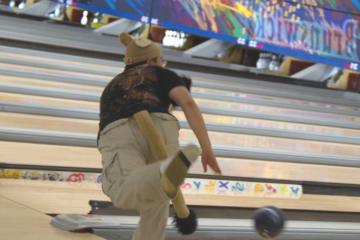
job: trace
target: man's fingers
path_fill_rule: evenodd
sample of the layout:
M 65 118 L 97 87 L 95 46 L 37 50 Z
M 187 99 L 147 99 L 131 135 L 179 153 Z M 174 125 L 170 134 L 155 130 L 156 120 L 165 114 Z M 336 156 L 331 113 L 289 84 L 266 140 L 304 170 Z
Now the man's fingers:
M 216 161 L 211 164 L 213 166 L 211 166 L 214 172 L 218 174 L 221 174 L 221 170 L 217 162 Z
M 217 174 L 221 175 L 221 171 L 218 167 L 214 167 L 216 168 L 213 168 L 214 172 Z
M 203 160 L 202 161 L 203 169 L 206 174 L 207 171 L 207 161 Z

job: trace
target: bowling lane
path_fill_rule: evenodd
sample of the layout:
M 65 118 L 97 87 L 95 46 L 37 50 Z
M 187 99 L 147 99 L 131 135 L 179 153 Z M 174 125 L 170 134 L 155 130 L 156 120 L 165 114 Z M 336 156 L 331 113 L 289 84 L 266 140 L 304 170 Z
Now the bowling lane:
M 92 240 L 104 240 L 96 235 L 88 233 L 80 233 L 68 232 L 57 229 L 50 225 L 51 217 L 44 214 L 45 212 L 40 211 L 31 204 L 23 204 L 23 202 L 18 199 L 9 199 L 7 194 L 3 193 L 0 197 L 0 212 L 1 234 L 1 239 L 22 239 L 26 238 L 28 240 L 48 239 L 57 240 L 85 240 L 83 239 Z
M 247 94 L 243 92 L 239 92 L 232 89 L 230 92 L 222 90 L 214 90 L 214 85 L 209 84 L 209 79 L 196 78 L 194 78 L 194 86 L 202 86 L 202 88 L 193 87 L 194 92 L 204 92 L 216 94 L 219 94 L 223 96 L 239 97 L 243 99 L 252 100 L 261 100 L 271 102 L 278 104 L 292 104 L 301 107 L 301 106 L 306 107 L 306 106 L 313 107 L 319 107 L 324 110 L 328 109 L 349 110 L 351 111 L 360 109 L 358 108 L 347 106 L 332 104 L 326 104 L 324 103 L 299 100 L 288 98 L 283 98 L 271 96 L 267 96 L 255 94 Z M 0 58 L 5 64 L 7 59 L 13 63 L 16 63 L 16 60 L 11 59 L 10 57 L 17 58 L 24 56 L 19 61 L 19 65 L 24 65 L 24 59 L 30 62 L 27 64 L 34 65 L 34 62 L 36 62 L 40 65 L 45 63 L 47 67 L 51 62 L 50 68 L 58 69 L 61 68 L 65 69 L 68 68 L 70 72 L 75 71 L 74 68 L 83 73 L 94 73 L 95 75 L 103 75 L 105 79 L 110 79 L 124 69 L 121 67 L 108 67 L 103 64 L 99 65 L 95 64 L 85 64 L 77 63 L 73 61 L 63 60 L 65 61 L 49 59 L 42 57 L 36 57 L 19 54 L 5 52 L 3 58 Z M 99 70 L 98 74 L 96 74 L 96 69 L 100 69 Z M 228 82 L 227 85 L 231 85 L 234 83 Z M 122 65 L 120 63 L 114 62 L 114 64 Z M 104 73 L 104 69 L 107 69 L 106 73 Z M 41 67 L 37 68 L 41 70 Z M 46 67 L 42 67 L 43 70 Z
M 47 214 L 62 214 L 60 213 L 69 214 L 74 213 L 85 214 L 89 212 L 90 208 L 87 202 L 91 199 L 98 200 L 109 201 L 109 198 L 103 194 L 99 185 L 82 183 L 67 183 L 47 181 L 37 181 L 14 179 L 0 179 L 0 195 L 4 196 L 8 199 L 29 207 L 38 211 L 39 212 Z
M 15 142 L 0 141 L 0 144 L 2 151 L 0 151 L 0 162 L 3 163 L 27 165 L 56 166 L 78 168 L 101 168 L 101 156 L 96 148 L 65 146 L 43 144 L 39 144 Z
M 246 147 L 290 151 L 300 155 L 304 152 L 309 153 L 322 153 L 332 155 L 360 156 L 360 145 L 341 144 L 333 143 L 289 139 L 285 138 L 275 138 L 271 137 L 236 134 L 209 131 L 209 136 L 214 145 L 225 145 Z M 0 125 L 4 127 L 26 128 L 43 130 L 47 130 L 74 133 L 81 133 L 92 134 L 96 137 L 98 126 L 98 121 L 70 119 L 30 115 L 22 114 L 0 113 Z M 188 129 L 181 129 L 180 134 L 180 142 L 197 142 L 196 138 L 192 131 Z
M 99 110 L 99 104 L 94 102 L 82 101 L 76 100 L 72 100 L 56 98 L 36 96 L 30 95 L 16 94 L 6 93 L 0 92 L 0 101 L 17 104 L 28 104 L 26 103 L 44 106 L 49 106 L 68 109 L 67 108 L 77 109 L 80 110 L 85 109 L 89 111 L 98 112 Z
M 271 115 L 289 115 L 300 118 L 304 116 L 311 118 L 322 120 L 336 120 L 347 121 L 351 123 L 359 124 L 360 128 L 360 117 L 350 116 L 328 113 L 324 113 L 312 111 L 305 111 L 286 108 L 272 107 L 262 106 L 251 104 L 207 99 L 206 98 L 198 96 L 196 100 L 201 107 L 207 107 L 212 109 L 216 108 L 219 109 L 237 111 L 242 111 L 252 113 L 259 113 Z M 62 87 L 62 83 L 58 83 L 57 87 L 53 86 L 49 87 L 49 83 L 47 81 L 39 80 L 29 80 L 27 84 L 17 83 L 16 79 L 12 80 L 12 77 L 8 77 L 11 82 L 6 82 L 6 77 L 0 85 L 4 84 L 6 89 L 3 91 L 12 91 L 8 88 L 16 87 L 16 92 L 28 91 L 26 89 L 30 87 L 34 91 L 38 88 L 38 95 L 48 95 L 49 91 L 62 96 L 67 92 L 72 94 L 66 98 L 70 98 L 80 100 L 85 100 L 98 101 L 101 94 L 102 88 L 91 88 L 95 91 L 87 91 L 76 85 L 66 83 L 64 88 L 71 88 L 63 90 Z M 25 79 L 17 79 L 17 81 L 22 81 Z M 46 89 L 41 87 L 47 87 Z
M 257 136 L 242 134 L 235 134 L 219 132 L 215 132 L 209 131 L 209 136 L 211 140 L 214 145 L 222 145 L 239 146 L 244 147 L 277 150 L 290 151 L 300 156 L 303 153 L 315 154 L 320 153 L 331 155 L 335 155 L 354 156 L 360 157 L 360 145 L 354 145 L 333 143 L 329 143 L 313 141 L 299 140 L 295 140 L 287 138 L 277 138 L 271 137 Z M 196 141 L 194 133 L 190 130 L 181 129 L 180 134 L 180 140 L 186 142 L 192 142 Z
M 212 82 L 208 79 L 194 78 L 194 85 L 193 89 L 197 92 L 210 93 L 216 94 L 233 97 L 237 97 L 247 99 L 261 100 L 268 101 L 273 101 L 279 103 L 284 102 L 282 103 L 287 103 L 302 106 L 318 107 L 331 109 L 352 110 L 356 111 L 360 111 L 360 108 L 356 107 L 347 106 L 339 104 L 335 104 L 305 100 L 298 99 L 294 98 L 289 98 L 263 95 L 259 94 L 247 93 L 245 90 L 241 91 L 241 87 L 237 87 L 235 83 L 222 83 L 229 86 L 223 87 L 227 89 L 213 88 L 199 87 L 207 84 L 211 87 L 211 85 L 216 86 L 221 83 L 210 84 Z M 230 88 L 232 90 L 226 90 Z M 234 86 L 231 85 L 234 84 Z
M 268 179 L 307 182 L 317 182 L 360 185 L 360 168 L 342 167 L 320 165 L 288 163 L 244 159 L 222 158 L 217 158 L 222 168 L 224 177 L 239 178 L 249 178 Z M 92 168 L 97 169 L 100 173 L 101 165 L 101 156 L 96 148 L 66 146 L 26 143 L 0 141 L 0 163 L 27 165 L 54 166 L 77 168 Z M 199 160 L 190 168 L 190 177 L 197 175 L 202 175 L 205 177 L 212 173 L 203 173 L 202 167 Z
M 97 74 L 102 76 L 104 71 L 107 71 L 109 76 L 117 73 L 120 67 L 124 66 L 124 63 L 107 60 L 92 59 L 91 63 L 88 58 L 78 57 L 74 56 L 72 60 L 63 58 L 69 57 L 61 54 L 51 54 L 54 56 L 34 56 L 32 53 L 31 55 L 24 53 L 18 53 L 3 51 L 0 45 L 0 51 L 1 55 L 0 57 L 0 61 L 4 63 L 11 63 L 19 65 L 24 65 L 28 64 L 30 66 L 31 61 L 33 63 L 47 64 L 54 68 L 61 66 L 65 68 L 71 68 L 75 67 L 79 70 L 83 69 L 81 72 L 91 69 L 92 70 L 98 69 L 99 72 L 102 72 L 102 74 Z M 41 53 L 39 50 L 37 53 Z M 122 71 L 123 68 L 120 69 Z
M 206 114 L 202 114 L 207 123 L 226 125 L 232 126 L 247 127 L 254 127 L 270 129 L 279 130 L 284 130 L 306 132 L 310 133 L 327 134 L 333 134 L 343 136 L 347 136 L 360 137 L 360 130 L 322 126 L 287 122 L 276 121 L 247 118 L 220 115 Z M 184 113 L 181 111 L 174 111 L 172 114 L 176 116 L 181 122 L 186 120 Z
M 209 123 L 224 124 L 232 126 L 247 127 L 264 127 L 269 129 L 299 131 L 306 133 L 333 134 L 343 136 L 356 137 L 360 137 L 360 130 L 344 128 L 328 127 L 315 125 L 292 123 L 284 121 L 274 121 L 259 119 L 235 117 L 231 116 L 217 115 L 204 114 L 205 121 Z M 0 101 L 13 103 L 16 104 L 34 104 L 36 105 L 62 109 L 71 109 L 75 111 L 83 111 L 91 113 L 94 117 L 94 120 L 97 116 L 99 107 L 97 103 L 93 102 L 81 101 L 44 97 L 16 94 L 0 93 Z M 173 114 L 180 120 L 185 120 L 184 114 L 180 111 L 174 111 Z
M 96 135 L 98 128 L 98 121 L 90 120 L 73 119 L 41 116 L 32 115 L 28 114 L 6 113 L 0 112 L 0 126 L 4 127 L 27 128 L 36 129 L 41 130 L 41 129 L 45 130 L 58 131 L 72 133 L 80 133 L 91 134 Z
M 261 113 L 271 115 L 282 114 L 292 116 L 300 117 L 305 116 L 311 118 L 317 119 L 334 120 L 339 120 L 352 122 L 360 125 L 360 117 L 341 115 L 337 114 L 325 113 L 309 111 L 304 111 L 286 108 L 282 108 L 262 106 L 250 104 L 246 104 L 239 102 L 238 103 L 234 102 L 223 101 L 199 98 L 195 98 L 196 101 L 200 106 L 228 110 L 233 110 L 257 113 Z
M 44 68 L 35 67 L 19 65 L 6 63 L 0 63 L 0 68 L 5 69 L 16 71 L 20 71 L 18 72 L 25 71 L 36 72 L 54 75 L 54 76 L 77 77 L 81 77 L 85 79 L 89 77 L 93 79 L 103 80 L 104 79 L 111 79 L 111 77 L 105 77 L 102 75 L 93 74 L 70 71 L 66 71 L 54 69 Z
M 44 87 L 59 88 L 68 90 L 72 90 L 76 89 L 89 92 L 95 92 L 99 94 L 101 93 L 102 88 L 101 88 L 94 86 L 83 84 L 63 83 L 61 83 L 53 81 L 47 81 L 31 79 L 22 77 L 18 77 L 8 76 L 4 75 L 6 76 L 0 76 L 1 83 L 17 84 L 22 85 L 26 85 Z

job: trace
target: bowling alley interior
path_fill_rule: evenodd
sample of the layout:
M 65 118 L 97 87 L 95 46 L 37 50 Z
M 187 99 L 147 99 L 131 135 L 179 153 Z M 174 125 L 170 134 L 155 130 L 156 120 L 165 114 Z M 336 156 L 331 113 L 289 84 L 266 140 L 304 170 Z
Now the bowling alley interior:
M 360 240 L 360 2 L 355 0 L 65 0 L 0 0 L 0 239 L 55 240 L 181 240 Z

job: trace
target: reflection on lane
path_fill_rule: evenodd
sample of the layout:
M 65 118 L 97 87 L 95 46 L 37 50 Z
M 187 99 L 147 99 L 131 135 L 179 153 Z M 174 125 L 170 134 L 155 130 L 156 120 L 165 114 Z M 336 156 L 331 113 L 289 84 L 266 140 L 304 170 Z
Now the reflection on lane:
M 229 102 L 215 100 L 199 99 L 195 99 L 197 103 L 201 106 L 213 108 L 224 109 L 237 111 L 253 112 L 272 115 L 275 114 L 285 114 L 293 116 L 306 117 L 311 117 L 319 119 L 334 120 L 341 120 L 360 123 L 360 117 L 348 116 L 341 115 L 328 113 L 313 112 L 309 111 L 295 110 L 284 108 L 280 108 L 263 106 L 248 104 Z M 283 120 L 286 121 L 286 119 Z
M 65 118 L 46 116 L 40 116 L 28 114 L 8 113 L 4 113 L 0 112 L 0 127 L 19 128 L 25 128 L 52 131 L 71 133 L 96 134 L 98 130 L 98 126 L 97 121 L 91 120 L 75 119 Z
M 33 87 L 45 87 L 56 88 L 64 90 L 71 90 L 69 91 L 78 90 L 85 91 L 87 92 L 97 94 L 95 93 L 101 94 L 101 88 L 94 86 L 81 84 L 67 83 L 61 83 L 54 81 L 48 81 L 32 79 L 22 77 L 4 76 L 0 76 L 1 83 L 25 85 Z
M 58 166 L 66 167 L 95 168 L 101 168 L 101 157 L 99 152 L 96 148 L 80 147 L 66 146 L 42 144 L 0 141 L 0 148 L 2 152 L 0 155 L 0 162 L 5 163 L 28 165 Z
M 278 130 L 284 130 L 304 132 L 322 134 L 331 134 L 343 136 L 356 137 L 360 137 L 360 130 L 322 126 L 302 124 L 296 123 L 286 122 L 285 118 L 283 122 L 279 121 L 275 121 L 258 119 L 244 118 L 228 116 L 219 115 L 203 114 L 206 123 L 244 127 L 254 127 L 271 129 Z M 184 113 L 180 111 L 175 111 L 171 113 L 176 116 L 180 120 L 185 121 L 186 119 Z
M 203 99 L 195 98 L 199 105 L 203 107 L 217 108 L 227 110 L 225 109 L 236 111 L 236 110 L 249 112 L 262 113 L 270 115 L 277 114 L 284 114 L 297 116 L 301 117 L 304 116 L 316 118 L 320 119 L 333 120 L 342 120 L 360 123 L 360 117 L 349 116 L 339 115 L 340 114 L 323 113 L 310 111 L 294 110 L 286 108 L 282 108 L 262 106 L 256 105 L 222 101 L 217 100 Z M 86 87 L 82 88 L 80 84 L 73 84 L 57 83 L 39 80 L 33 80 L 24 78 L 9 77 L 7 76 L 2 78 L 4 78 L 4 82 L 9 81 L 13 84 L 26 84 L 26 85 L 43 87 L 45 86 L 54 88 L 59 87 L 70 90 L 89 90 L 91 92 L 100 96 L 102 88 L 100 87 Z
M 32 104 L 57 108 L 61 108 L 66 109 L 66 108 L 77 109 L 86 111 L 98 111 L 99 107 L 99 103 L 95 102 L 82 101 L 76 100 L 61 99 L 57 98 L 45 97 L 33 96 L 20 94 L 0 93 L 0 101 L 4 101 L 9 102 L 16 104 Z
M 360 111 L 360 108 L 354 107 L 335 104 L 319 102 L 309 101 L 294 99 L 279 97 L 261 95 L 244 93 L 240 92 L 222 90 L 214 89 L 207 88 L 193 87 L 191 92 L 198 93 L 203 93 L 220 95 L 233 97 L 237 97 L 252 100 L 265 100 L 270 102 L 272 101 L 279 102 L 283 102 L 288 104 L 305 105 L 311 106 L 314 107 L 321 107 L 329 109 L 355 110 L 356 110 Z
M 223 125 L 234 125 L 242 127 L 257 127 L 281 130 L 299 131 L 304 132 L 323 134 L 333 134 L 343 136 L 356 137 L 360 137 L 360 130 L 355 130 L 344 128 L 340 128 L 310 125 L 286 122 L 285 118 L 283 122 L 277 121 L 272 121 L 259 119 L 243 118 L 228 116 L 204 114 L 205 122 Z M 73 109 L 78 109 L 84 111 L 92 111 L 95 115 L 99 108 L 99 104 L 94 102 L 80 101 L 61 99 L 46 97 L 41 97 L 17 94 L 0 93 L 0 101 L 10 102 L 20 104 L 32 104 L 66 109 L 70 108 Z M 174 111 L 173 113 L 179 120 L 186 121 L 183 112 L 179 111 Z
M 286 138 L 275 138 L 263 136 L 256 136 L 240 134 L 236 134 L 210 131 L 209 134 L 213 144 L 220 145 L 231 145 L 236 146 L 278 150 L 290 151 L 300 155 L 305 152 L 308 153 L 318 153 L 356 156 L 360 156 L 360 145 L 341 144 L 333 143 L 312 141 L 288 139 Z M 79 133 L 92 134 L 96 136 L 98 128 L 98 121 L 73 119 L 50 117 L 32 115 L 0 113 L 0 126 L 6 127 L 27 128 L 45 130 L 66 132 L 69 133 Z M 196 142 L 195 136 L 191 130 L 187 129 L 182 129 L 180 132 L 180 141 L 189 142 Z
M 358 156 L 360 160 L 360 145 L 354 145 L 334 143 L 326 143 L 313 141 L 299 140 L 290 139 L 284 138 L 277 138 L 261 136 L 256 136 L 241 134 L 236 134 L 216 132 L 209 132 L 209 136 L 213 144 L 227 145 L 231 145 L 243 147 L 249 147 L 273 150 L 279 150 L 290 151 L 296 154 L 300 155 L 303 153 L 320 153 L 332 155 L 339 155 Z M 190 142 L 196 141 L 196 138 L 192 131 L 187 129 L 182 129 L 180 132 L 180 137 L 181 141 Z
M 43 73 L 50 74 L 52 75 L 62 77 L 60 76 L 72 77 L 76 76 L 77 77 L 83 77 L 85 80 L 88 76 L 89 77 L 93 79 L 104 80 L 111 80 L 112 77 L 94 74 L 87 73 L 83 73 L 71 71 L 65 71 L 53 69 L 36 67 L 24 66 L 20 65 L 10 64 L 0 63 L 0 68 L 2 68 L 15 71 L 20 71 L 20 72 L 25 70 L 27 71 L 31 71 L 35 73 Z
M 105 63 L 101 64 L 92 63 L 88 63 L 77 61 L 71 60 L 67 60 L 59 59 L 62 57 L 56 58 L 44 57 L 38 56 L 34 56 L 26 54 L 11 53 L 7 52 L 0 51 L 0 56 L 5 57 L 11 58 L 15 60 L 18 59 L 30 61 L 34 62 L 45 63 L 57 64 L 66 65 L 86 68 L 93 69 L 98 69 L 104 71 L 104 70 L 115 73 L 120 70 L 118 67 L 105 65 Z M 124 64 L 118 62 L 119 67 Z M 122 72 L 122 68 L 120 69 Z M 103 61 L 105 60 L 100 60 Z

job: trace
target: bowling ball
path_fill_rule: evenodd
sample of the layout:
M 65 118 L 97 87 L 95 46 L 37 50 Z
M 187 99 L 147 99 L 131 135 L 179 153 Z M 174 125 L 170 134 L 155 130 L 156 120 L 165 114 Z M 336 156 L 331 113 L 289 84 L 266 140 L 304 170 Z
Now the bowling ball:
M 255 211 L 254 218 L 254 222 L 255 228 L 258 234 L 262 237 L 266 239 L 270 239 L 279 236 L 282 231 L 284 227 L 286 219 L 285 214 L 279 209 L 275 207 L 271 206 L 267 206 L 267 207 L 260 208 Z

